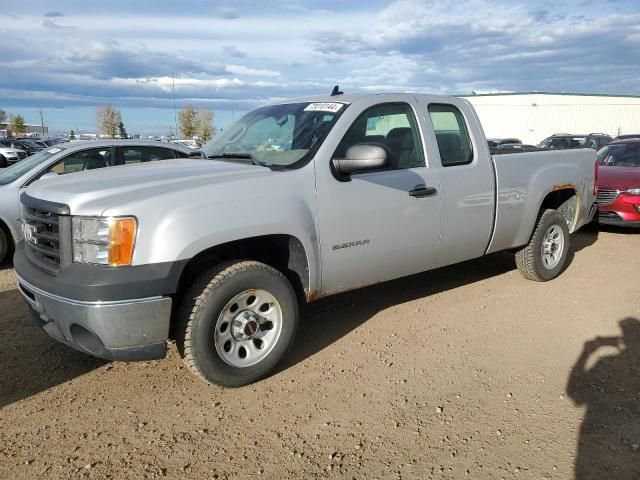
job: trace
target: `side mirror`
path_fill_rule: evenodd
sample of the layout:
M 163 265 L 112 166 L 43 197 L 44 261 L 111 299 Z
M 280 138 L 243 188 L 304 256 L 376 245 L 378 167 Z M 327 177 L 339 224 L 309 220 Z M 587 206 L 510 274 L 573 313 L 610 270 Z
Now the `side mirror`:
M 389 159 L 386 150 L 381 145 L 370 143 L 359 143 L 348 148 L 344 159 L 333 159 L 332 162 L 335 169 L 339 174 L 346 175 L 385 168 L 388 164 Z

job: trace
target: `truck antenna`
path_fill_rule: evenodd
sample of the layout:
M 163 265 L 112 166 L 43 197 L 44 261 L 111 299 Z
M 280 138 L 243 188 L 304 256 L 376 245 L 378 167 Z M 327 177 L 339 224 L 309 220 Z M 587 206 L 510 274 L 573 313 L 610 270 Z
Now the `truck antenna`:
M 332 93 L 331 91 L 331 96 L 337 96 L 343 94 L 344 92 L 339 90 L 339 86 L 337 85 L 336 84 L 333 88 Z

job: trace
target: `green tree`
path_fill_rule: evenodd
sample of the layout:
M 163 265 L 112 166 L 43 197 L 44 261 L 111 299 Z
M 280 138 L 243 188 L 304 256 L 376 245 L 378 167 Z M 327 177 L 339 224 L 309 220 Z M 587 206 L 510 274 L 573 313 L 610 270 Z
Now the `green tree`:
M 197 129 L 197 134 L 200 141 L 206 142 L 211 139 L 215 135 L 216 131 L 214 124 L 214 113 L 211 111 L 206 109 L 202 109 L 197 111 L 196 119 Z
M 122 122 L 121 114 L 119 110 L 108 103 L 107 105 L 96 108 L 96 118 L 97 124 L 101 133 L 102 134 L 110 138 L 115 138 L 119 124 Z
M 185 138 L 190 139 L 197 134 L 198 126 L 198 117 L 197 119 L 198 112 L 190 105 L 188 105 L 179 112 L 179 118 L 180 130 Z
M 124 122 L 120 121 L 118 127 L 119 135 L 121 139 L 127 139 L 128 137 L 128 136 L 123 123 Z
M 74 140 L 76 139 L 76 135 L 74 130 L 72 129 L 69 134 L 69 138 L 70 140 Z
M 8 127 L 11 131 L 13 135 L 23 135 L 26 131 L 26 126 L 24 118 L 20 115 L 15 115 L 10 118 L 9 125 Z
M 7 119 L 7 115 L 5 110 L 1 108 L 0 109 L 0 124 L 4 124 L 5 123 Z

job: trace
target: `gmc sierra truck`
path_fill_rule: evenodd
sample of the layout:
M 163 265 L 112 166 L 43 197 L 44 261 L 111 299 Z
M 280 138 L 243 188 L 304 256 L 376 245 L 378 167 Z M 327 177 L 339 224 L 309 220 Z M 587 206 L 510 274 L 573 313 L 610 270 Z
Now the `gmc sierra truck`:
M 597 164 L 593 149 L 509 154 L 492 157 L 476 113 L 467 101 L 457 98 L 411 94 L 336 95 L 289 100 L 254 109 L 202 148 L 208 160 L 180 159 L 92 171 L 38 180 L 21 195 L 24 242 L 17 246 L 14 261 L 19 288 L 39 325 L 52 337 L 78 350 L 106 359 L 130 361 L 164 358 L 168 339 L 174 339 L 187 366 L 207 382 L 239 387 L 265 377 L 283 357 L 295 337 L 300 303 L 505 250 L 514 251 L 516 265 L 526 279 L 550 281 L 564 269 L 572 233 L 591 220 L 595 212 Z

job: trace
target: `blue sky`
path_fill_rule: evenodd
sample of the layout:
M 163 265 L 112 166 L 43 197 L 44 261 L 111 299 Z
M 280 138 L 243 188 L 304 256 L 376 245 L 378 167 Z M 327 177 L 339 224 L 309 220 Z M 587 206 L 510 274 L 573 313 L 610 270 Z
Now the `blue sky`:
M 0 54 L 0 106 L 10 113 L 21 114 L 30 122 L 39 122 L 39 108 L 52 130 L 95 131 L 95 106 L 110 103 L 120 107 L 128 132 L 163 134 L 173 125 L 172 73 L 178 109 L 187 104 L 214 109 L 217 125 L 224 127 L 233 117 L 267 100 L 327 92 L 337 83 L 347 91 L 409 91 L 450 94 L 495 91 L 560 91 L 590 93 L 640 94 L 640 11 L 637 0 L 510 1 L 496 0 L 474 0 L 455 2 L 444 0 L 333 1 L 305 0 L 221 1 L 183 0 L 174 2 L 153 0 L 94 2 L 27 0 L 3 5 L 0 18 L 4 30 Z

